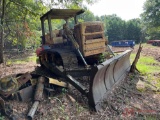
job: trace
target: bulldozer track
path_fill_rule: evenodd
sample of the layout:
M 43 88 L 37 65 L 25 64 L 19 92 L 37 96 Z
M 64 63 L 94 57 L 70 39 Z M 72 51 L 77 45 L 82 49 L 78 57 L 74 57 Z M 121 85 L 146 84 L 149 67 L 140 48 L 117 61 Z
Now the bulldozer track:
M 56 51 L 60 54 L 63 61 L 63 65 L 64 69 L 66 69 L 67 71 L 67 69 L 71 70 L 72 69 L 78 68 L 78 61 L 76 55 L 73 50 L 65 49 L 59 49 Z
M 52 50 L 54 49 L 50 50 L 45 50 L 42 54 L 43 57 L 43 54 L 50 54 L 52 56 L 53 54 L 53 57 L 55 53 L 58 53 L 60 56 L 63 62 L 61 66 L 62 66 L 64 70 L 70 70 L 78 68 L 78 62 L 77 57 L 74 51 L 74 50 L 67 48 L 64 49 L 63 47 L 63 49 L 57 48 L 56 49 Z M 55 65 L 57 64 L 53 62 L 55 61 L 51 61 L 51 63 L 54 63 Z

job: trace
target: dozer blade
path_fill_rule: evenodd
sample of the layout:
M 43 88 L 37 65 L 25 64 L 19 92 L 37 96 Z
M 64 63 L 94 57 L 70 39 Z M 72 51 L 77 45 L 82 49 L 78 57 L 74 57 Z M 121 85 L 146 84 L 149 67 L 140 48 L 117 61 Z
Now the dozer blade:
M 99 65 L 93 68 L 91 72 L 91 78 L 89 92 L 89 105 L 97 111 L 101 110 L 103 105 L 103 101 L 107 98 L 109 92 L 117 85 L 119 81 L 123 80 L 126 76 L 126 75 L 129 70 L 131 65 L 130 64 L 130 55 L 132 50 L 127 50 L 121 54 L 114 57 L 108 60 L 107 60 Z

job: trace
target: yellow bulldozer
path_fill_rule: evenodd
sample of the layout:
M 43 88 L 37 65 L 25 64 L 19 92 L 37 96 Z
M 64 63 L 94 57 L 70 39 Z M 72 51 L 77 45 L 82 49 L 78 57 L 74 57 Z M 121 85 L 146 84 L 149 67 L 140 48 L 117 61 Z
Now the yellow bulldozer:
M 131 50 L 124 51 L 120 54 L 110 57 L 102 56 L 107 50 L 108 41 L 105 37 L 104 32 L 104 28 L 103 23 L 99 21 L 78 23 L 78 16 L 83 13 L 84 13 L 84 9 L 51 9 L 40 18 L 41 22 L 42 32 L 42 44 L 36 51 L 39 61 L 41 65 L 41 76 L 56 78 L 72 85 L 81 93 L 88 98 L 89 105 L 97 111 L 102 109 L 103 101 L 108 97 L 108 93 L 121 81 L 125 78 L 127 73 L 130 69 L 130 58 Z M 53 20 L 58 20 L 56 19 L 63 20 L 63 24 L 60 30 L 54 29 L 53 31 Z M 87 86 L 83 85 L 81 81 L 77 80 L 78 77 L 82 77 L 86 75 L 88 79 L 89 77 L 89 82 Z M 74 20 L 74 27 L 72 28 L 69 27 L 69 21 L 70 19 Z M 34 74 L 37 72 L 33 72 Z
M 130 56 L 131 50 L 126 51 L 109 59 L 104 58 L 102 62 L 101 58 L 102 54 L 106 52 L 107 48 L 107 40 L 104 34 L 104 28 L 103 23 L 98 21 L 92 22 L 86 22 L 78 23 L 77 16 L 85 12 L 83 9 L 52 9 L 46 13 L 41 17 L 42 33 L 42 44 L 41 48 L 37 50 L 37 54 L 39 58 L 41 66 L 46 68 L 50 71 L 57 76 L 65 78 L 66 82 L 70 83 L 88 98 L 88 102 L 90 106 L 96 110 L 96 111 L 101 109 L 103 100 L 107 97 L 108 93 L 112 90 L 117 83 L 125 78 L 126 74 L 130 68 Z M 58 19 L 65 20 L 61 30 L 52 30 L 52 20 Z M 75 78 L 81 76 L 88 76 L 90 79 L 89 88 L 82 85 L 80 81 L 79 83 Z M 75 24 L 73 28 L 69 28 L 69 19 L 74 19 Z M 45 30 L 46 28 L 45 26 L 45 20 L 48 24 L 48 34 Z

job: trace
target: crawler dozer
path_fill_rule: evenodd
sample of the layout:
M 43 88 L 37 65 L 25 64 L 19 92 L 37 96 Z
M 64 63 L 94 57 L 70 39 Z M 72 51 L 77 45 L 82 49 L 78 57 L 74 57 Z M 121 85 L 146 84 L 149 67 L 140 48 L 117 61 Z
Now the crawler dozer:
M 130 68 L 130 59 L 129 61 L 131 50 L 124 51 L 123 53 L 117 55 L 110 58 L 106 57 L 102 58 L 103 54 L 107 51 L 107 46 L 108 42 L 104 34 L 104 28 L 103 23 L 98 21 L 92 22 L 86 22 L 78 23 L 78 16 L 83 13 L 84 13 L 84 9 L 52 9 L 46 13 L 40 18 L 41 22 L 42 32 L 42 44 L 40 48 L 38 48 L 36 52 L 39 59 L 40 64 L 43 69 L 47 69 L 51 74 L 63 79 L 67 82 L 72 85 L 85 96 L 88 98 L 89 105 L 97 111 L 102 108 L 104 99 L 107 98 L 108 94 L 118 83 L 124 79 L 126 75 Z M 57 19 L 64 20 L 64 24 L 60 30 L 53 30 L 53 25 L 52 21 Z M 76 80 L 77 77 L 88 76 L 89 80 L 89 87 L 83 85 L 80 81 Z M 75 23 L 73 28 L 69 28 L 69 22 L 70 18 Z

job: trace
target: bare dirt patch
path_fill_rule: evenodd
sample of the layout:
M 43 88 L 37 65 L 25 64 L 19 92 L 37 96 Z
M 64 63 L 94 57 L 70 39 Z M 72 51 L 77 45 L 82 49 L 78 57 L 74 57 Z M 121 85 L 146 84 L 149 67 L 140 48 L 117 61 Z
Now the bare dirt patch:
M 14 74 L 22 73 L 29 72 L 33 71 L 37 65 L 36 64 L 35 62 L 27 62 L 29 63 L 21 64 L 13 64 L 9 65 L 1 64 L 0 67 L 0 78 L 2 78 L 2 77 Z
M 141 54 L 144 56 L 152 56 L 153 57 L 160 62 L 160 54 L 159 50 L 160 52 L 160 47 L 158 46 L 153 46 L 149 44 L 142 44 L 143 47 L 142 50 Z M 132 49 L 133 48 L 127 47 L 112 47 L 112 50 L 116 52 L 120 51 L 124 51 L 128 49 Z M 139 45 L 136 45 L 133 49 L 133 52 L 136 53 L 138 49 Z

